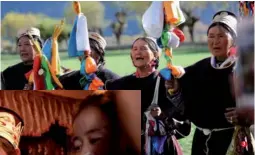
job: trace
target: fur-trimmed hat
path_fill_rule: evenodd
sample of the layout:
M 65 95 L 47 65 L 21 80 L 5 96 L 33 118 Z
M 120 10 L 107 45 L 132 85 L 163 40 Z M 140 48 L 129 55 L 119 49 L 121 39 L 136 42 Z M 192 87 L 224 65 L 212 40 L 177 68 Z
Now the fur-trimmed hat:
M 213 17 L 213 19 L 211 25 L 208 27 L 210 28 L 212 24 L 213 25 L 215 23 L 220 23 L 225 24 L 228 28 L 229 26 L 229 28 L 235 36 L 236 38 L 237 34 L 237 19 L 234 13 L 227 11 L 220 11 L 216 13 Z
M 95 32 L 89 32 L 89 38 L 94 40 L 97 41 L 102 48 L 102 49 L 106 49 L 105 48 L 107 44 L 105 39 L 99 34 Z
M 19 38 L 23 36 L 25 36 L 29 34 L 40 37 L 40 30 L 39 29 L 34 27 L 29 27 L 31 28 L 24 28 L 19 30 L 17 34 L 17 38 Z
M 13 146 L 15 149 L 18 148 L 19 143 L 21 135 L 24 125 L 24 123 L 22 119 L 18 114 L 11 110 L 6 108 L 0 107 L 0 137 L 2 137 L 9 141 Z

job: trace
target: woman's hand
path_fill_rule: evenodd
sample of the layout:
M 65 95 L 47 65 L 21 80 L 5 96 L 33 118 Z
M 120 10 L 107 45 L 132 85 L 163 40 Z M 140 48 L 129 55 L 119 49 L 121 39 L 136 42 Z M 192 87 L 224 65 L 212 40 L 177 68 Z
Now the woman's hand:
M 176 93 L 177 91 L 178 93 L 179 87 L 178 80 L 172 76 L 170 80 L 166 81 L 165 82 L 165 86 L 168 91 L 170 94 L 171 95 Z
M 241 107 L 236 109 L 238 117 L 238 120 L 240 125 L 249 126 L 253 124 L 254 124 L 254 105 L 253 107 L 249 106 L 245 106 L 247 107 Z
M 227 108 L 226 110 L 227 112 L 225 114 L 226 119 L 232 124 L 236 125 L 237 124 L 243 126 L 249 126 L 253 124 L 254 124 L 254 108 Z
M 225 116 L 229 123 L 230 122 L 231 124 L 235 124 L 234 125 L 238 123 L 238 118 L 237 120 L 238 117 L 237 112 L 235 107 L 231 107 L 233 108 L 226 108 L 226 111 Z

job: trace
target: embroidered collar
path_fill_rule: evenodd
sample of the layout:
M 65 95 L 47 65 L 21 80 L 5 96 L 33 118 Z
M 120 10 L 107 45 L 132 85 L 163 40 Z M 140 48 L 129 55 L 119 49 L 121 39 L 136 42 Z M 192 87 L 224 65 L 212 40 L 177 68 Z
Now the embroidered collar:
M 134 74 L 133 72 L 133 76 L 135 76 L 137 78 L 145 78 L 151 76 L 155 76 L 155 77 L 160 73 L 156 70 L 152 72 L 147 76 L 145 77 L 141 77 L 138 72 L 137 70 Z
M 216 69 L 223 69 L 227 68 L 231 66 L 235 63 L 237 59 L 236 56 L 232 55 L 233 56 L 229 56 L 224 62 L 220 63 L 216 63 L 216 59 L 214 55 L 213 57 L 212 55 L 211 60 L 210 62 L 212 67 Z

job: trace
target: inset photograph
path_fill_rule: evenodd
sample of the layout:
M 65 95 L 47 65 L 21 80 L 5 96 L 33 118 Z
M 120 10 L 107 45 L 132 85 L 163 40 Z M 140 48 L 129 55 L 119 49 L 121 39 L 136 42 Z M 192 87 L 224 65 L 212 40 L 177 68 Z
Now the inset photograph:
M 109 154 L 114 155 L 126 155 L 140 154 L 141 144 L 141 124 L 140 120 L 141 112 L 141 98 L 140 91 L 130 91 L 126 90 L 120 91 L 106 91 L 102 90 L 94 91 L 42 91 L 0 91 L 0 151 L 1 155 L 67 155 L 105 155 Z

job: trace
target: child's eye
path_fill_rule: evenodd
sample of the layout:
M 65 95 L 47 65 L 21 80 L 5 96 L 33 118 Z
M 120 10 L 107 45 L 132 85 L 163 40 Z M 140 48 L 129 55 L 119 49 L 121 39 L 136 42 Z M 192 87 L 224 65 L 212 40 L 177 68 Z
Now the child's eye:
M 75 152 L 77 152 L 81 150 L 81 146 L 76 146 L 78 147 L 72 147 L 72 151 Z
M 102 138 L 92 138 L 91 140 L 90 138 L 90 143 L 94 145 L 95 144 L 99 142 Z
M 72 145 L 71 149 L 72 148 L 71 150 L 74 152 L 82 151 L 81 150 L 83 144 L 81 140 L 77 138 L 74 140 L 73 139 Z

